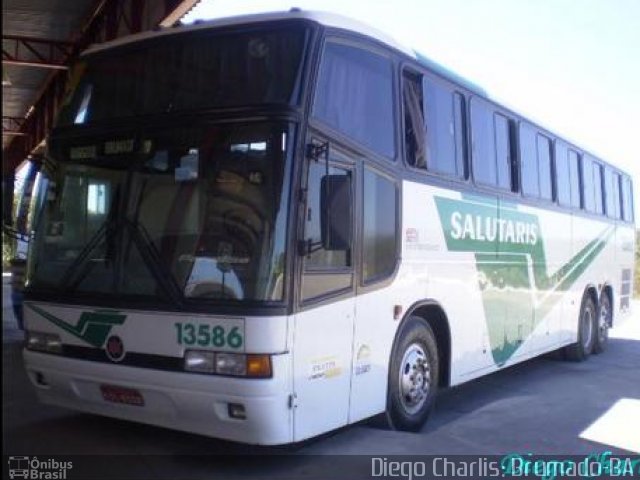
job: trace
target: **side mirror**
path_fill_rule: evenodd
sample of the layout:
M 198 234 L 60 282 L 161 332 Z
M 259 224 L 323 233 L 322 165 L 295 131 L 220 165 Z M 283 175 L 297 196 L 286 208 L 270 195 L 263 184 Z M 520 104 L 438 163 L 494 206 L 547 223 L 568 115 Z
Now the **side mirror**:
M 351 179 L 350 175 L 325 175 L 321 181 L 321 193 L 320 197 L 321 215 L 321 237 L 322 245 L 325 250 L 344 251 L 351 249 L 353 226 L 353 209 Z

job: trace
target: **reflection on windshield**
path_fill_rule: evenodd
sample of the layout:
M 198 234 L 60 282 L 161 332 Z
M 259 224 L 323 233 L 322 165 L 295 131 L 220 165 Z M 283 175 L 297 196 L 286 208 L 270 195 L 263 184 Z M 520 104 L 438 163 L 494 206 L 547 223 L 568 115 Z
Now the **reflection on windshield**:
M 57 174 L 52 181 L 37 230 L 30 280 L 31 288 L 91 293 L 140 295 L 167 298 L 177 295 L 189 299 L 282 300 L 283 293 L 284 255 L 288 197 L 287 152 L 291 136 L 287 126 L 270 123 L 216 125 L 126 133 L 97 138 L 59 142 L 52 148 L 53 155 L 78 161 L 83 164 L 61 162 Z
M 227 107 L 272 104 L 292 105 L 298 103 L 304 54 L 309 33 L 306 27 L 281 25 L 277 27 L 258 28 L 248 31 L 222 33 L 214 31 L 188 35 L 174 34 L 166 41 L 150 40 L 136 45 L 89 55 L 74 67 L 70 75 L 68 101 L 63 105 L 57 126 L 94 124 L 114 119 Z

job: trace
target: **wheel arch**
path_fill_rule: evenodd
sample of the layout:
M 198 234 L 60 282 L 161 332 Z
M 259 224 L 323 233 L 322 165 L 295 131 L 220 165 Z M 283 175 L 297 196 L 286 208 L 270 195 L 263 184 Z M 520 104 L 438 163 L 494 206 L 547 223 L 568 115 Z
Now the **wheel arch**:
M 396 331 L 392 351 L 393 356 L 403 324 L 412 316 L 416 316 L 422 318 L 430 327 L 434 334 L 438 348 L 439 364 L 439 387 L 450 387 L 451 361 L 451 332 L 448 318 L 444 309 L 439 302 L 432 299 L 426 299 L 414 303 L 406 311 Z

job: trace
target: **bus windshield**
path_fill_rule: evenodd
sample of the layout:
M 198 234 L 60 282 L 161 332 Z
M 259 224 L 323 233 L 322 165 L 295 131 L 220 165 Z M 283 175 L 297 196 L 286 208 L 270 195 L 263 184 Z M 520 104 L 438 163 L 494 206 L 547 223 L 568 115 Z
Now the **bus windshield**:
M 308 36 L 306 26 L 293 26 L 286 28 L 258 28 L 240 33 L 196 32 L 169 35 L 154 40 L 89 55 L 76 65 L 70 76 L 67 99 L 58 118 L 57 126 L 92 124 L 123 118 L 221 108 L 270 104 L 295 105 L 299 103 L 303 58 Z
M 92 294 L 149 296 L 168 301 L 219 299 L 236 300 L 278 301 L 283 299 L 284 258 L 293 126 L 285 122 L 266 122 L 202 124 L 194 126 L 144 128 L 94 136 L 54 141 L 50 153 L 57 166 L 50 176 L 49 189 L 37 222 L 30 266 L 29 289 Z

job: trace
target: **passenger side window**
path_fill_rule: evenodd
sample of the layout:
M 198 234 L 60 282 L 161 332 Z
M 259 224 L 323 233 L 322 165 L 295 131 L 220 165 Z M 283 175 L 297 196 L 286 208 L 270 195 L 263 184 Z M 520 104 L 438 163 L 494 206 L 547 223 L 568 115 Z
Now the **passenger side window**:
M 575 150 L 570 149 L 568 154 L 569 168 L 569 178 L 571 186 L 571 206 L 575 208 L 581 208 L 581 192 L 580 169 L 580 158 L 578 154 Z
M 571 207 L 571 182 L 570 175 L 568 149 L 567 145 L 562 142 L 557 140 L 555 144 L 555 153 L 554 157 L 556 177 L 556 185 L 557 199 L 560 206 Z
M 396 184 L 390 179 L 366 167 L 364 176 L 363 207 L 364 211 L 363 230 L 363 280 L 365 284 L 375 280 L 385 278 L 394 272 L 397 261 L 397 212 L 398 196 Z
M 426 124 L 427 134 L 427 169 L 432 172 L 460 178 L 464 178 L 464 168 L 462 152 L 457 152 L 456 144 L 461 142 L 462 130 L 455 127 L 457 123 L 462 126 L 460 109 L 464 100 L 458 93 L 457 102 L 452 91 L 434 82 L 426 80 L 423 84 L 425 93 Z
M 625 175 L 622 179 L 622 197 L 623 215 L 623 219 L 628 222 L 632 222 L 634 219 L 634 208 L 633 203 L 632 184 L 630 178 Z
M 519 137 L 522 189 L 524 195 L 537 198 L 540 194 L 540 190 L 538 176 L 538 167 L 536 137 L 536 131 L 529 125 L 521 122 L 519 130 Z
M 313 115 L 335 129 L 381 155 L 391 158 L 395 156 L 395 138 L 394 131 L 392 62 L 388 58 L 357 47 L 334 42 L 327 42 L 323 54 L 316 91 L 313 109 Z
M 496 187 L 506 190 L 512 190 L 510 123 L 505 116 L 495 112 L 485 103 L 474 97 L 471 102 L 472 155 L 474 178 L 477 183 Z
M 560 141 L 556 141 L 555 157 L 556 183 L 556 194 L 558 199 L 558 203 L 562 206 L 577 208 L 581 207 L 580 192 L 579 157 L 577 152 L 569 147 L 564 143 Z
M 605 170 L 605 190 L 606 212 L 608 217 L 616 219 L 621 219 L 621 206 L 620 201 L 621 199 L 619 186 L 620 184 L 620 175 L 612 170 L 608 166 Z
M 540 187 L 540 198 L 552 200 L 553 196 L 551 170 L 551 142 L 549 138 L 538 133 L 537 139 L 538 174 Z
M 451 177 L 466 178 L 466 139 L 464 127 L 464 96 L 434 81 L 428 80 L 419 74 L 405 70 L 403 76 L 403 92 L 405 115 L 405 139 L 407 163 L 413 167 L 426 169 L 431 172 Z
M 594 203 L 596 208 L 595 213 L 602 214 L 604 213 L 603 183 L 603 169 L 601 164 L 593 163 L 594 187 L 594 192 L 595 198 Z
M 427 164 L 426 139 L 426 133 L 424 127 L 422 81 L 422 76 L 405 70 L 403 76 L 404 129 L 405 149 L 405 157 L 408 164 L 413 167 L 425 169 Z
M 526 123 L 522 122 L 519 129 L 521 173 L 522 188 L 524 195 L 531 197 L 552 200 L 553 196 L 551 161 L 551 140 L 544 135 L 537 133 L 537 129 Z M 568 165 L 566 163 L 566 147 L 565 149 L 565 161 L 564 166 L 567 169 L 559 171 L 558 182 L 569 179 Z
M 588 155 L 583 155 L 583 173 L 584 193 L 585 209 L 590 212 L 600 214 L 604 214 L 603 193 L 602 189 L 603 181 L 602 165 L 596 162 L 594 158 Z
M 586 156 L 583 156 L 582 167 L 583 192 L 584 204 L 584 209 L 590 212 L 594 212 L 595 210 L 594 183 L 593 185 L 593 165 L 591 159 Z

